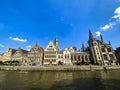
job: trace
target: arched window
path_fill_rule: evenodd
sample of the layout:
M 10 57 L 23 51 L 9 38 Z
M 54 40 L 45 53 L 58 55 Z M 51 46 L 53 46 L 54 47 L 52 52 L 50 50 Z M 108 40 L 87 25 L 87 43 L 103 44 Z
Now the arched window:
M 65 54 L 65 58 L 66 60 L 66 56 Z
M 107 59 L 107 55 L 105 53 L 103 56 L 106 61 Z
M 82 63 L 84 63 L 84 57 L 82 55 Z
M 71 56 L 71 61 L 73 61 L 73 56 Z
M 110 60 L 114 60 L 113 54 L 108 55 L 110 56 Z
M 68 57 L 69 59 L 69 54 Z
M 78 60 L 80 61 L 80 56 L 78 56 Z
M 107 48 L 108 52 L 112 52 L 111 48 L 109 47 Z
M 102 48 L 102 52 L 105 52 L 105 50 L 102 46 L 101 50 Z
M 87 56 L 86 55 L 85 58 L 87 62 L 88 60 Z
M 76 61 L 76 56 L 74 56 L 74 60 Z

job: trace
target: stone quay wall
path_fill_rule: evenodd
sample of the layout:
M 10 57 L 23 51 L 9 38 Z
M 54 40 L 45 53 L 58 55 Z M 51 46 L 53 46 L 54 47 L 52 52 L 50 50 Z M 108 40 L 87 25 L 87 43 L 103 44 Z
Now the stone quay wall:
M 0 70 L 7 70 L 11 71 L 9 70 L 16 71 L 90 71 L 91 70 L 92 71 L 105 70 L 104 66 L 97 66 L 93 65 L 95 66 L 92 65 L 90 66 L 0 66 Z M 109 70 L 120 70 L 120 66 L 106 66 L 106 69 Z

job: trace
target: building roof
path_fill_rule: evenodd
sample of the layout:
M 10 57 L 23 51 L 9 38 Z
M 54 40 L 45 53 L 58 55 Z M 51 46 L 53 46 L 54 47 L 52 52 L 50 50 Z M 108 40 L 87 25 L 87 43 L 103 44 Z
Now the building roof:
M 28 54 L 28 51 L 23 49 L 20 50 L 24 53 L 22 54 Z
M 39 47 L 38 43 L 35 43 L 35 44 L 31 50 L 30 51 L 34 48 L 38 48 L 38 51 L 39 49 L 41 53 L 44 53 L 44 49 L 40 46 Z

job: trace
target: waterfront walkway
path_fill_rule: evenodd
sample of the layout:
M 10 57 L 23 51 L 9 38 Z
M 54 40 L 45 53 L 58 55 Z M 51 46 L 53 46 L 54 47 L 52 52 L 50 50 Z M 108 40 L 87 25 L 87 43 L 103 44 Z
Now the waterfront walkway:
M 20 70 L 35 71 L 75 71 L 88 70 L 86 71 L 91 70 L 95 71 L 100 70 L 104 70 L 104 66 L 90 65 L 86 66 L 0 66 L 0 70 Z M 106 66 L 105 68 L 108 70 L 115 70 L 120 69 L 120 66 Z

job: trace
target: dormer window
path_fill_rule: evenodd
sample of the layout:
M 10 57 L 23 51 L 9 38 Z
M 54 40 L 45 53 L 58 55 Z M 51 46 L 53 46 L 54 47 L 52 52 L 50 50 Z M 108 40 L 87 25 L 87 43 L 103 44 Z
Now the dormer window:
M 107 52 L 112 52 L 111 48 L 106 49 L 109 51 Z

